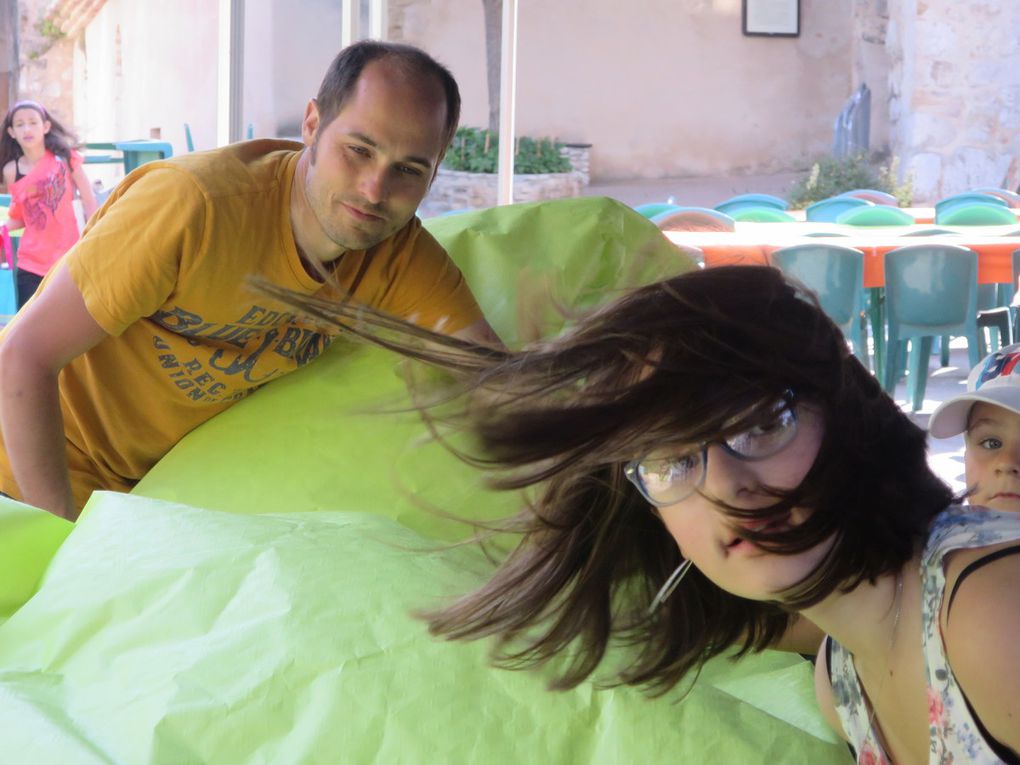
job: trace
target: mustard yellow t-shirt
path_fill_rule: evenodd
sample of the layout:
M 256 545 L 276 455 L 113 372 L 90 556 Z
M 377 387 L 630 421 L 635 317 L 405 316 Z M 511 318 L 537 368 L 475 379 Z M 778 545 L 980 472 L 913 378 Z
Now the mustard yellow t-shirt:
M 282 141 L 254 141 L 145 165 L 123 181 L 58 267 L 69 269 L 91 315 L 110 336 L 63 368 L 59 387 L 73 491 L 79 508 L 95 488 L 128 489 L 188 432 L 264 384 L 315 359 L 337 334 L 314 325 L 249 287 L 248 278 L 258 276 L 302 294 L 336 294 L 306 273 L 296 249 L 289 218 L 291 184 L 301 145 Z M 354 300 L 452 333 L 481 319 L 480 311 L 460 272 L 416 217 L 394 235 L 369 250 L 346 252 L 337 263 L 336 278 Z M 19 497 L 5 453 L 0 453 L 0 490 Z

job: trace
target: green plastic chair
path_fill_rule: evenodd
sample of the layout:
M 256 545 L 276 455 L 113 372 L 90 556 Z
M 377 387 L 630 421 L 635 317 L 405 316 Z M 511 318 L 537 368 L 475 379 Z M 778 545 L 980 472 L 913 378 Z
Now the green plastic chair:
M 847 197 L 832 197 L 811 204 L 805 210 L 806 220 L 812 222 L 835 222 L 839 215 L 848 210 L 863 207 L 873 207 L 874 203 L 864 199 L 846 196 Z
M 735 220 L 731 217 L 714 209 L 699 207 L 678 207 L 677 209 L 667 210 L 652 217 L 651 221 L 657 225 L 660 230 L 687 231 L 735 231 Z
M 897 207 L 899 203 L 895 196 L 887 192 L 875 189 L 863 188 L 847 191 L 838 196 L 845 197 L 860 198 L 871 202 L 877 205 L 883 205 Z
M 665 202 L 661 203 L 646 203 L 638 205 L 633 208 L 636 212 L 649 219 L 668 211 L 679 210 L 680 206 L 672 203 Z
M 935 218 L 937 221 L 939 214 L 945 214 L 955 207 L 964 207 L 968 205 L 978 204 L 995 205 L 999 207 L 1009 207 L 1005 200 L 991 194 L 985 194 L 982 192 L 965 192 L 962 194 L 955 194 L 950 197 L 946 197 L 935 202 Z
M 773 207 L 761 207 L 751 206 L 726 213 L 737 222 L 796 222 L 796 218 L 784 211 Z
M 916 221 L 913 216 L 900 208 L 881 205 L 870 207 L 860 207 L 848 210 L 838 216 L 836 222 L 842 224 L 865 227 L 875 227 L 913 225 Z
M 781 248 L 771 254 L 771 263 L 785 274 L 797 280 L 815 293 L 823 310 L 839 327 L 852 346 L 854 353 L 866 367 L 870 367 L 863 323 L 864 307 L 863 266 L 863 253 L 857 249 L 826 243 L 797 245 Z
M 979 203 L 953 205 L 936 212 L 935 223 L 942 225 L 1009 225 L 1018 223 L 1017 215 L 1005 206 L 997 204 Z
M 981 355 L 977 324 L 977 254 L 965 247 L 943 244 L 919 244 L 896 249 L 885 254 L 885 307 L 887 334 L 883 387 L 891 395 L 904 370 L 908 367 L 908 397 L 913 412 L 920 409 L 924 396 L 934 337 L 963 336 L 967 338 L 969 361 L 972 368 L 979 362 Z M 906 354 L 909 340 L 909 360 Z

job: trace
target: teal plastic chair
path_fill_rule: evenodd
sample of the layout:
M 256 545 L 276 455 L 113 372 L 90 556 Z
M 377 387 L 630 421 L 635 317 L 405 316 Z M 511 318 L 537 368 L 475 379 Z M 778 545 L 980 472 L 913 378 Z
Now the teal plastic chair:
M 742 209 L 768 207 L 783 211 L 789 208 L 788 202 L 774 195 L 755 193 L 750 193 L 734 196 L 715 206 L 716 210 L 732 216 L 734 212 Z
M 735 231 L 735 220 L 731 217 L 714 209 L 699 207 L 679 207 L 655 215 L 651 219 L 661 230 L 686 231 Z
M 144 139 L 117 142 L 113 145 L 123 153 L 125 174 L 129 173 L 141 165 L 149 162 L 168 158 L 173 156 L 172 146 L 168 142 Z
M 635 206 L 633 209 L 645 217 L 650 219 L 660 214 L 668 211 L 680 209 L 680 206 L 672 203 L 645 203 Z
M 9 207 L 12 202 L 12 195 L 4 193 L 5 194 L 0 194 L 0 206 L 5 207 Z
M 940 225 L 1012 225 L 1018 222 L 1017 215 L 1011 210 L 1003 205 L 982 203 L 973 203 L 971 204 L 957 204 L 936 212 L 935 222 Z
M 907 389 L 912 411 L 920 409 L 924 396 L 934 337 L 963 336 L 967 339 L 970 367 L 976 366 L 982 356 L 977 325 L 977 254 L 965 247 L 943 244 L 903 246 L 884 255 L 885 277 L 885 307 L 887 334 L 883 387 L 890 395 L 906 367 L 908 376 Z
M 874 203 L 863 199 L 852 197 L 833 197 L 810 204 L 805 210 L 806 220 L 812 222 L 835 222 L 839 215 L 848 210 L 863 207 L 874 207 Z
M 1004 188 L 994 187 L 983 187 L 969 190 L 969 193 L 979 193 L 991 195 L 999 198 L 1006 202 L 1011 207 L 1020 207 L 1020 195 L 1016 191 L 1012 191 Z
M 191 131 L 189 123 L 184 123 L 184 127 L 186 147 L 188 152 L 194 152 L 195 148 L 194 145 Z
M 784 211 L 773 207 L 764 207 L 753 206 L 735 210 L 727 214 L 736 221 L 741 222 L 796 222 L 796 218 Z
M 795 245 L 778 249 L 771 254 L 771 263 L 786 275 L 795 279 L 815 293 L 823 310 L 839 327 L 852 346 L 854 353 L 866 367 L 870 368 L 864 323 L 863 253 L 857 249 L 825 243 Z
M 881 205 L 898 207 L 899 203 L 895 196 L 887 192 L 875 189 L 863 188 L 844 192 L 838 196 L 843 197 L 847 197 L 863 199 L 877 205 Z
M 845 211 L 837 217 L 836 223 L 864 227 L 875 227 L 913 225 L 916 221 L 913 216 L 900 208 L 881 205 L 877 205 L 870 207 L 859 207 Z

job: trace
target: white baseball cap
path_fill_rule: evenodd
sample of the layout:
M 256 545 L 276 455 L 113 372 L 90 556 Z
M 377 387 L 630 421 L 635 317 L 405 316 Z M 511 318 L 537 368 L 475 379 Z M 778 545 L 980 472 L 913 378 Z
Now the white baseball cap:
M 960 434 L 966 430 L 970 410 L 974 403 L 982 402 L 1001 407 L 1020 415 L 1020 343 L 1004 347 L 986 357 L 972 369 L 968 378 L 967 391 L 940 404 L 931 415 L 928 428 L 931 435 L 937 438 L 946 438 Z

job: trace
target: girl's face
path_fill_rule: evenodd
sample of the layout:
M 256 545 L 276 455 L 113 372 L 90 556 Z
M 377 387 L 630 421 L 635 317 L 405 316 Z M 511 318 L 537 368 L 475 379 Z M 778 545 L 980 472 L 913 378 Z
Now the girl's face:
M 43 146 L 46 134 L 50 131 L 51 125 L 50 121 L 44 119 L 36 109 L 29 107 L 23 107 L 14 112 L 11 119 L 11 125 L 8 129 L 8 133 L 21 147 L 24 152 L 28 147 Z
M 965 471 L 967 487 L 973 491 L 968 500 L 971 504 L 985 506 L 996 510 L 1020 512 L 1020 416 L 1007 409 L 980 401 L 972 407 L 965 436 Z
M 766 458 L 754 460 L 742 459 L 717 443 L 708 445 L 704 479 L 701 490 L 669 506 L 659 508 L 662 519 L 684 555 L 711 581 L 729 593 L 752 600 L 773 600 L 777 594 L 801 581 L 815 569 L 828 550 L 828 542 L 794 555 L 780 555 L 767 552 L 741 537 L 741 522 L 725 513 L 714 500 L 742 509 L 770 507 L 777 499 L 761 489 L 764 485 L 779 490 L 792 490 L 800 484 L 813 465 L 821 445 L 824 429 L 821 412 L 809 404 L 797 403 L 795 407 L 797 418 L 797 430 L 792 440 L 778 452 Z M 806 511 L 794 508 L 785 524 L 796 525 L 805 519 Z

